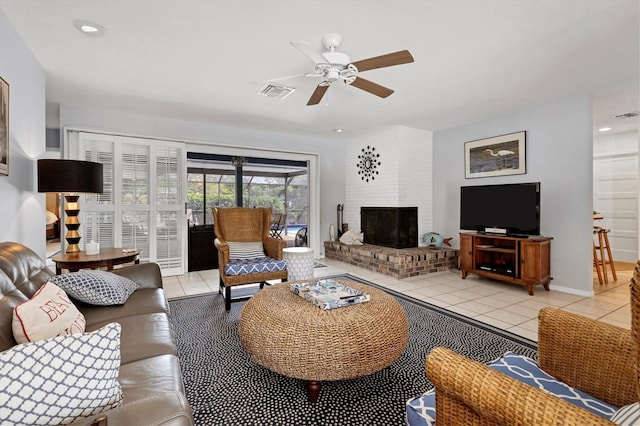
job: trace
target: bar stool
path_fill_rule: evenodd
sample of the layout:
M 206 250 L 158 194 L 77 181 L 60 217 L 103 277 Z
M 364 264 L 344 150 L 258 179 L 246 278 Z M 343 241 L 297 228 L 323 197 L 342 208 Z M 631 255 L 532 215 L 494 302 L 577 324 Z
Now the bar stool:
M 604 278 L 604 282 L 608 283 L 607 265 L 610 265 L 611 270 L 614 281 L 617 281 L 617 276 L 608 237 L 610 229 L 594 226 L 594 233 L 597 233 L 598 237 L 598 245 L 594 245 L 594 254 L 598 249 L 600 252 L 600 260 L 595 259 L 595 263 L 601 265 Z
M 598 258 L 597 250 L 600 248 L 596 246 L 596 245 L 595 241 L 591 241 L 593 242 L 593 264 L 596 270 L 598 276 L 599 284 L 602 285 L 603 283 L 603 276 L 602 272 L 601 263 L 599 259 Z M 598 235 L 598 231 L 597 231 L 594 226 L 593 235 Z

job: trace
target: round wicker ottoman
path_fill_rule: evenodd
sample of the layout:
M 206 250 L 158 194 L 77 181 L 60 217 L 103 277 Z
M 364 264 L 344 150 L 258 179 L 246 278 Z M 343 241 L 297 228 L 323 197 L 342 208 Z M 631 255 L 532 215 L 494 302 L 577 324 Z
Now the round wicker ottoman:
M 408 340 L 408 323 L 405 311 L 393 297 L 378 289 L 350 281 L 339 281 L 349 286 L 370 294 L 370 301 L 336 309 L 323 310 L 290 291 L 290 282 L 275 285 L 262 289 L 247 302 L 240 314 L 239 335 L 242 345 L 253 361 L 275 372 L 290 377 L 305 380 L 310 402 L 317 402 L 321 381 L 350 379 L 371 374 L 391 365 L 404 351 Z

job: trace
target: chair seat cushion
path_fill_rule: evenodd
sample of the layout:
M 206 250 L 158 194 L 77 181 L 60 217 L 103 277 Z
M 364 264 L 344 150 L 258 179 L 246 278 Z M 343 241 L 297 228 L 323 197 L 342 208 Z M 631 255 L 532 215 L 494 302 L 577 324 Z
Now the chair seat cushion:
M 249 274 L 280 271 L 287 269 L 286 260 L 279 260 L 268 257 L 260 257 L 262 258 L 246 259 L 233 259 L 224 266 L 225 275 L 229 276 L 244 275 Z
M 533 359 L 508 351 L 504 356 L 488 365 L 488 367 L 529 385 L 535 387 L 606 419 L 610 419 L 616 412 L 617 408 L 607 403 L 559 381 L 539 368 Z M 409 425 L 416 426 L 432 425 L 435 418 L 435 394 L 432 390 L 419 397 L 411 399 L 406 403 L 407 420 Z

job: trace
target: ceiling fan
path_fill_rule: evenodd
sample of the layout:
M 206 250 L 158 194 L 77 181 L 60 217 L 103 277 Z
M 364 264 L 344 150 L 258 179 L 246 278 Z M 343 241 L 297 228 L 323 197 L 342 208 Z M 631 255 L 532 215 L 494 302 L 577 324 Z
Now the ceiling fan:
M 317 105 L 322 99 L 331 84 L 339 79 L 345 83 L 380 97 L 385 98 L 392 94 L 393 90 L 363 78 L 359 76 L 359 72 L 413 62 L 414 59 L 408 50 L 404 50 L 358 61 L 352 63 L 349 56 L 335 50 L 342 44 L 342 37 L 337 34 L 326 34 L 321 41 L 328 51 L 321 53 L 315 50 L 309 42 L 289 42 L 292 46 L 296 48 L 314 62 L 315 66 L 314 72 L 305 74 L 304 77 L 315 77 L 324 79 L 318 85 L 306 105 Z

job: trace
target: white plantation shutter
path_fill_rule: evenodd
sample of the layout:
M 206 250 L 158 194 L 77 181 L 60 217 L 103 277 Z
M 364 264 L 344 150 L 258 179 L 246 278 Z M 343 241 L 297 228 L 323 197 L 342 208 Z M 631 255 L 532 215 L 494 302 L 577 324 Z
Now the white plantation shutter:
M 141 261 L 158 262 L 164 275 L 184 274 L 186 221 L 184 209 L 186 173 L 184 144 L 145 138 L 137 138 L 81 132 L 75 132 L 76 136 L 70 135 L 69 142 L 72 146 L 67 155 L 71 158 L 78 158 L 102 163 L 104 170 L 104 194 L 85 195 L 81 207 L 81 226 L 82 244 L 92 240 L 100 243 L 102 247 L 134 247 L 142 250 Z
M 149 241 L 150 213 L 151 209 L 149 189 L 150 185 L 150 164 L 151 148 L 148 143 L 141 144 L 134 138 L 119 138 L 120 146 L 120 177 L 121 189 L 119 193 L 122 208 L 121 221 L 121 231 L 122 247 L 133 247 L 142 250 L 140 257 L 142 261 L 147 261 L 152 258 L 150 251 Z
M 93 240 L 99 243 L 101 248 L 107 248 L 116 247 L 114 221 L 115 208 L 114 199 L 114 136 L 98 134 L 86 134 L 80 145 L 80 160 L 99 162 L 103 165 L 103 194 L 86 194 L 80 199 L 81 222 L 80 233 L 82 237 L 81 243 L 85 244 Z
M 170 146 L 157 146 L 155 158 L 156 171 L 155 176 L 155 200 L 158 222 L 156 228 L 156 253 L 162 268 L 170 270 L 180 267 L 183 257 L 183 233 L 181 229 L 184 222 L 183 217 L 183 198 L 186 166 L 181 155 L 182 147 Z

